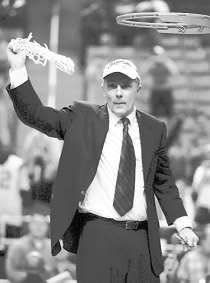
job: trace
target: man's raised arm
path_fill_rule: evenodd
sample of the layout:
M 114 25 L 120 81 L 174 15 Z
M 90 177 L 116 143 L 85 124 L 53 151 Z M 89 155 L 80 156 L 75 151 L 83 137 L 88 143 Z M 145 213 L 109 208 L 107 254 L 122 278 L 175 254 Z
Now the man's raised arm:
M 59 139 L 64 139 L 65 134 L 68 128 L 70 128 L 71 124 L 74 114 L 73 107 L 66 107 L 60 110 L 60 111 L 53 108 L 44 106 L 34 90 L 30 81 L 28 75 L 26 67 L 26 54 L 22 51 L 17 52 L 19 53 L 14 53 L 11 46 L 8 44 L 8 60 L 10 64 L 10 69 L 9 73 L 10 77 L 10 83 L 7 87 L 7 90 L 13 103 L 17 115 L 23 123 L 44 133 L 51 137 L 55 137 Z

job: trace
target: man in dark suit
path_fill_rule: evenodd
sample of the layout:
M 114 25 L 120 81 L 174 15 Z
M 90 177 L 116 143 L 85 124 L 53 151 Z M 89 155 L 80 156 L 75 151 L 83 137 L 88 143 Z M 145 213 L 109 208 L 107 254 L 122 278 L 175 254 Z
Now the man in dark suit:
M 60 160 L 51 203 L 51 232 L 52 254 L 56 255 L 61 249 L 60 240 L 63 240 L 63 248 L 77 254 L 77 279 L 79 283 L 140 282 L 148 283 L 159 282 L 159 275 L 163 269 L 159 233 L 159 224 L 155 204 L 155 194 L 160 204 L 169 225 L 174 224 L 185 243 L 192 247 L 197 244 L 198 239 L 193 231 L 172 176 L 166 151 L 166 127 L 164 123 L 149 115 L 136 109 L 135 101 L 141 87 L 141 79 L 134 64 L 128 60 L 118 59 L 107 64 L 103 72 L 103 81 L 102 86 L 107 104 L 101 106 L 83 102 L 76 102 L 72 105 L 59 110 L 44 106 L 36 94 L 29 80 L 25 66 L 25 57 L 23 53 L 14 54 L 9 46 L 8 55 L 11 67 L 10 72 L 11 85 L 7 88 L 18 117 L 26 124 L 50 136 L 65 140 Z

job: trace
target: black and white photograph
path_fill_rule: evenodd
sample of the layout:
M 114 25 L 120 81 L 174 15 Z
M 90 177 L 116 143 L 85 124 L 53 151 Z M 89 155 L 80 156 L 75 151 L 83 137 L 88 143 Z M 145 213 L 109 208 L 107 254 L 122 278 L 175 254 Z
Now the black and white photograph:
M 0 0 L 0 283 L 210 283 L 210 0 L 59 0 Z

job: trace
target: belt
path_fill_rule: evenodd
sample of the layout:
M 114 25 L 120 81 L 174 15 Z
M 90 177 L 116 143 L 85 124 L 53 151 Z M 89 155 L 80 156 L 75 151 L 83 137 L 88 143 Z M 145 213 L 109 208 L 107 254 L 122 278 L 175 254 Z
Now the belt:
M 103 217 L 92 213 L 80 213 L 80 215 L 84 215 L 81 217 L 83 217 L 85 222 L 88 221 L 98 219 L 108 222 L 110 222 L 119 226 L 127 230 L 135 230 L 144 229 L 146 230 L 148 226 L 148 222 L 146 220 L 144 221 L 136 221 L 130 220 L 120 221 L 110 218 Z

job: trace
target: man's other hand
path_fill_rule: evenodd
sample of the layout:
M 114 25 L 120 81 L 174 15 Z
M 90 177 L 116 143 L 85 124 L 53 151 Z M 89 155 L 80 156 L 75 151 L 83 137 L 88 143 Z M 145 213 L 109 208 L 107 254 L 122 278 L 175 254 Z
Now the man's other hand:
M 181 242 L 181 244 L 182 244 L 188 248 L 192 248 L 197 246 L 199 239 L 198 237 L 193 230 L 193 229 L 186 227 L 184 228 L 180 231 L 178 232 L 177 236 Z

